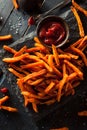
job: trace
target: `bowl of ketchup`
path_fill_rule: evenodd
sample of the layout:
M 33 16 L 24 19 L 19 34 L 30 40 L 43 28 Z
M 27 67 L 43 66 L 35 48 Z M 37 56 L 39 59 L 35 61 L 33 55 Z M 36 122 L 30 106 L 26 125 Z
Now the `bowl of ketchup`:
M 42 44 L 44 44 L 46 46 L 51 48 L 51 47 L 53 43 L 56 47 L 60 47 L 63 46 L 66 42 L 67 44 L 67 42 L 69 35 L 69 28 L 66 22 L 63 18 L 57 16 L 51 15 L 49 16 L 48 16 L 44 18 L 38 23 L 37 27 L 36 31 L 37 29 L 37 35 Z

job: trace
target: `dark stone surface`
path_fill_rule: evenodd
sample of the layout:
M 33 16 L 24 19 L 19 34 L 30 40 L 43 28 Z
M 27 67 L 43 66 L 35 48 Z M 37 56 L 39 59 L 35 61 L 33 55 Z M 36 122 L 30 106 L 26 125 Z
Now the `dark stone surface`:
M 2 68 L 4 74 L 0 79 L 0 87 L 6 86 L 9 90 L 10 100 L 6 104 L 15 107 L 17 107 L 19 111 L 18 113 L 11 113 L 4 111 L 0 110 L 0 130 L 50 130 L 50 128 L 57 128 L 61 127 L 66 126 L 70 128 L 70 130 L 87 130 L 87 117 L 78 117 L 77 114 L 78 111 L 87 110 L 87 68 L 84 69 L 84 80 L 80 85 L 80 86 L 76 88 L 76 93 L 74 96 L 70 96 L 62 99 L 60 103 L 56 103 L 50 106 L 40 106 L 39 109 L 39 113 L 37 114 L 33 111 L 31 107 L 29 108 L 24 108 L 23 103 L 23 98 L 21 95 L 17 85 L 16 84 L 16 78 L 12 74 L 7 71 L 7 66 L 6 64 L 2 62 L 2 58 L 9 56 L 10 58 L 10 54 L 2 49 L 3 43 L 5 44 L 5 43 L 18 50 L 24 45 L 28 45 L 26 46 L 31 47 L 33 46 L 33 38 L 36 34 L 35 33 L 36 26 L 31 26 L 27 33 L 31 33 L 26 36 L 23 35 L 25 34 L 27 27 L 27 20 L 29 16 L 30 15 L 20 10 L 14 10 L 12 3 L 10 3 L 10 0 L 6 0 L 6 3 L 1 0 L 2 5 L 0 4 L 0 15 L 5 17 L 6 14 L 6 18 L 2 26 L 0 24 L 0 35 L 11 33 L 13 34 L 13 41 L 10 41 L 0 42 L 0 68 Z M 77 25 L 76 20 L 73 16 L 73 14 L 70 9 L 70 4 L 66 7 L 59 11 L 58 9 L 51 14 L 55 14 L 64 18 L 69 25 L 70 31 L 70 35 L 69 39 L 70 41 L 68 44 L 72 43 L 79 38 L 78 30 L 78 26 Z M 62 1 L 56 0 L 46 0 L 46 1 L 41 11 L 43 12 L 46 10 L 50 9 L 56 3 Z M 20 24 L 19 29 L 19 33 L 14 35 L 15 29 L 11 30 L 11 25 L 10 27 L 9 22 L 11 22 L 11 24 L 17 26 L 15 25 L 19 23 L 16 21 L 21 21 L 22 23 L 22 27 Z M 87 19 L 81 12 L 80 15 L 83 22 L 83 25 L 85 29 L 85 34 L 87 34 L 87 25 L 86 23 Z M 82 0 L 80 4 L 85 8 L 87 8 L 87 1 L 83 0 Z M 4 96 L 0 92 L 0 97 Z M 2 10 L 4 8 L 4 14 Z M 5 11 L 7 11 L 8 10 L 7 14 Z M 24 36 L 24 38 L 20 37 Z M 16 41 L 13 43 L 11 42 Z M 9 1 L 9 5 L 8 2 L 7 1 Z M 4 5 L 8 4 L 7 5 L 7 6 Z M 20 18 L 19 20 L 17 19 Z

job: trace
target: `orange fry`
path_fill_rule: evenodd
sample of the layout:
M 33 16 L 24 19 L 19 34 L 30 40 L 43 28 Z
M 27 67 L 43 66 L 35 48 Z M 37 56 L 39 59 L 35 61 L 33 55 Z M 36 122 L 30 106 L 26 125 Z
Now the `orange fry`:
M 60 82 L 58 86 L 58 92 L 57 99 L 59 103 L 62 95 L 62 91 L 63 87 L 67 80 L 68 76 L 66 73 L 63 78 Z
M 15 70 L 11 68 L 7 69 L 12 73 L 19 78 L 25 77 L 24 76 L 24 75 L 19 73 Z
M 14 57 L 19 56 L 25 52 L 27 48 L 25 45 L 24 47 L 23 47 L 18 51 L 15 53 Z
M 84 111 L 78 112 L 78 116 L 87 116 L 87 111 L 85 109 Z
M 54 128 L 49 130 L 69 130 L 69 128 L 65 127 L 61 127 L 63 128 Z
M 49 55 L 48 60 L 48 64 L 52 67 L 50 68 L 54 68 L 53 69 L 58 76 L 61 77 L 62 77 L 62 73 L 56 68 L 53 62 L 53 55 Z
M 1 105 L 10 98 L 7 96 L 6 96 L 0 99 L 0 105 Z
M 38 66 L 43 66 L 44 65 L 43 61 L 37 61 L 39 62 L 30 63 L 26 65 L 21 65 L 21 68 L 25 69 L 30 68 L 32 68 Z
M 15 108 L 6 106 L 0 106 L 0 109 L 6 110 L 10 112 L 17 112 L 19 111 Z
M 75 8 L 81 12 L 86 16 L 87 16 L 87 11 L 84 9 L 73 0 L 72 0 L 72 4 Z
M 23 82 L 25 82 L 30 79 L 33 78 L 40 76 L 46 73 L 47 72 L 46 69 L 43 69 L 37 72 L 33 72 L 32 74 L 29 74 L 23 78 L 22 79 Z
M 81 41 L 77 47 L 78 48 L 80 49 L 84 44 L 87 40 L 87 34 Z
M 28 57 L 30 55 L 26 53 L 27 54 L 23 54 L 20 56 L 15 57 L 11 58 L 4 58 L 3 61 L 9 63 L 13 63 L 21 60 Z
M 80 18 L 75 8 L 72 6 L 71 9 L 77 21 L 79 29 L 79 33 L 81 37 L 84 37 L 85 35 L 82 23 Z
M 76 72 L 72 72 L 74 73 L 71 73 L 68 77 L 67 81 L 69 81 L 76 78 L 77 77 L 77 73 Z
M 19 6 L 17 2 L 17 0 L 12 0 L 13 4 L 16 10 L 17 8 L 18 10 Z
M 37 113 L 38 113 L 37 103 L 36 105 L 36 103 L 32 103 L 33 110 Z
M 72 50 L 82 57 L 82 59 L 84 62 L 87 67 L 87 59 L 84 53 L 80 50 L 79 49 L 72 46 L 71 47 L 70 49 Z
M 7 40 L 12 39 L 12 35 L 9 34 L 9 35 L 0 36 L 0 41 L 5 40 Z
M 46 93 L 47 93 L 54 87 L 55 83 L 53 82 L 51 82 L 44 91 Z
M 25 74 L 26 75 L 30 73 L 24 70 L 20 67 L 17 66 L 13 64 L 10 64 L 10 67 L 21 73 L 21 72 Z
M 81 79 L 83 79 L 83 73 L 74 65 L 68 61 L 66 60 L 64 60 L 65 63 L 76 72 Z
M 31 53 L 31 52 L 40 51 L 45 51 L 45 47 L 41 46 L 43 47 L 35 47 L 27 49 L 26 52 Z
M 55 61 L 58 66 L 59 64 L 59 56 L 55 45 L 52 44 L 52 49 Z
M 76 42 L 71 45 L 75 47 L 76 47 L 82 42 L 83 38 L 80 38 L 80 39 L 76 41 Z
M 4 45 L 3 48 L 7 51 L 11 53 L 15 54 L 17 51 L 10 47 L 6 45 Z
M 45 78 L 41 78 L 39 79 L 38 79 L 34 81 L 33 81 L 30 83 L 28 84 L 33 85 L 37 85 L 43 81 L 44 79 Z

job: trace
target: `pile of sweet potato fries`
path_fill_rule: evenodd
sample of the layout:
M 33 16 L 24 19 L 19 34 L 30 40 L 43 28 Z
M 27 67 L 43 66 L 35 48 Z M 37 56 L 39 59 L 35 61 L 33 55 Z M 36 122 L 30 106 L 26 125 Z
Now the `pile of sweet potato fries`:
M 6 50 L 13 54 L 13 57 L 9 58 L 4 58 L 3 61 L 9 64 L 9 68 L 8 70 L 14 74 L 16 77 L 17 75 L 17 83 L 21 91 L 21 94 L 24 95 L 25 105 L 26 107 L 30 102 L 35 112 L 38 112 L 37 105 L 40 104 L 45 104 L 49 105 L 57 101 L 59 102 L 62 96 L 66 96 L 70 94 L 72 94 L 72 96 L 75 92 L 74 88 L 79 85 L 80 81 L 84 79 L 83 75 L 82 68 L 84 65 L 87 66 L 87 59 L 85 53 L 84 55 L 84 51 L 87 46 L 86 42 L 87 38 L 87 36 L 84 36 L 86 37 L 80 39 L 66 49 L 65 50 L 61 50 L 60 48 L 57 49 L 53 44 L 52 46 L 52 50 L 50 50 L 42 45 L 36 36 L 35 38 L 34 36 L 35 43 L 35 47 L 31 48 L 27 48 L 26 46 L 22 47 L 19 51 L 17 51 L 12 48 L 5 45 L 2 47 Z

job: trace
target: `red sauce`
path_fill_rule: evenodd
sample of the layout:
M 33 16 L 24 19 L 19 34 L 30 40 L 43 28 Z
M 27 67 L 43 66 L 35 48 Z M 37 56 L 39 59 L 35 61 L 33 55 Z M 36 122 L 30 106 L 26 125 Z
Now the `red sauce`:
M 4 93 L 4 94 L 8 92 L 8 90 L 5 86 L 4 88 L 2 88 L 1 87 L 0 92 Z
M 35 23 L 35 21 L 32 15 L 28 20 L 28 25 L 31 26 L 29 25 L 34 25 Z
M 39 33 L 39 37 L 44 43 L 48 45 L 53 45 L 51 44 L 57 45 L 61 43 L 64 39 L 66 35 L 65 29 L 64 28 L 62 24 L 57 22 L 51 22 L 44 24 L 43 28 L 42 26 Z

